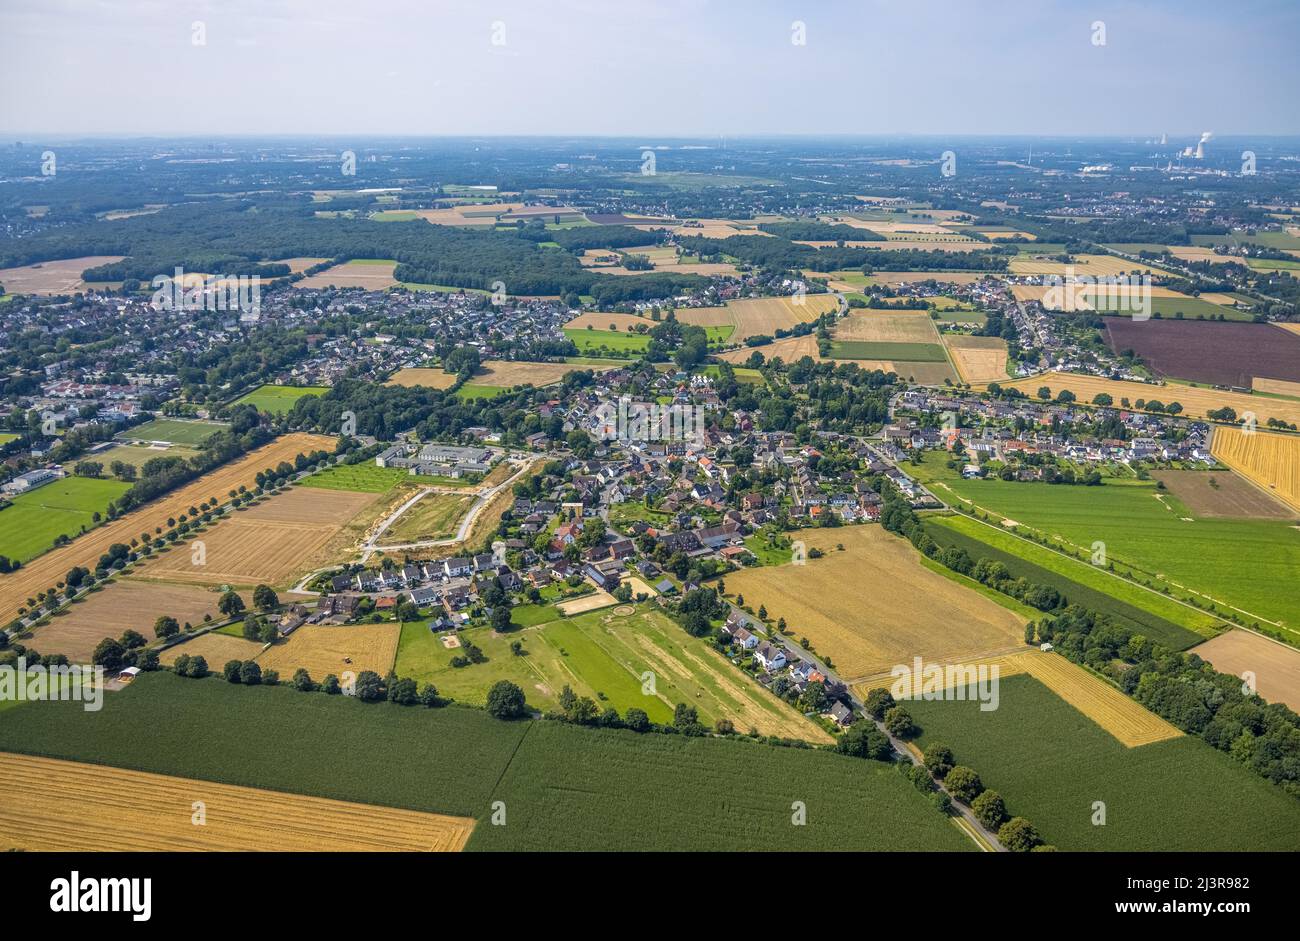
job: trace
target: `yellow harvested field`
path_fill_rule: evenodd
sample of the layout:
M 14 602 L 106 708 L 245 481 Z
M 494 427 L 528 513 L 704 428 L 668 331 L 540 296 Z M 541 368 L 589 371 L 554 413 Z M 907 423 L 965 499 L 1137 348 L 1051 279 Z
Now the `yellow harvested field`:
M 1037 376 L 1008 382 L 1003 385 L 1020 389 L 1032 397 L 1038 388 L 1046 386 L 1055 394 L 1067 388 L 1083 403 L 1090 403 L 1096 394 L 1104 392 L 1112 396 L 1116 407 L 1126 398 L 1132 404 L 1139 400 L 1156 399 L 1167 404 L 1176 400 L 1181 404 L 1187 417 L 1204 417 L 1206 412 L 1227 406 L 1233 408 L 1239 416 L 1246 412 L 1253 412 L 1261 425 L 1271 416 L 1292 423 L 1300 423 L 1300 402 L 1183 385 L 1159 385 L 1062 372 L 1051 372 Z
M 212 497 L 226 502 L 228 491 L 242 485 L 253 489 L 257 473 L 282 461 L 293 461 L 297 454 L 321 450 L 333 453 L 336 438 L 294 432 L 279 438 L 146 505 L 77 538 L 67 545 L 43 554 L 25 565 L 17 572 L 0 577 L 0 621 L 9 621 L 27 597 L 58 583 L 73 566 L 92 568 L 113 543 L 129 543 L 143 532 L 153 533 L 156 526 L 166 527 L 167 520 Z
M 327 269 L 315 275 L 309 276 L 296 283 L 299 288 L 354 287 L 374 291 L 380 291 L 397 284 L 393 275 L 397 262 L 393 261 L 351 261 Z
M 239 637 L 213 632 L 209 632 L 184 642 L 169 647 L 159 655 L 160 663 L 169 667 L 182 655 L 203 657 L 212 671 L 220 672 L 225 664 L 231 660 L 238 660 L 242 661 L 255 659 L 263 649 L 264 644 Z
M 730 322 L 735 328 L 729 342 L 740 342 L 751 336 L 774 336 L 777 329 L 788 330 L 799 324 L 809 322 L 838 307 L 838 299 L 832 294 L 806 294 L 803 298 L 789 297 L 772 297 L 731 301 L 723 307 L 730 319 L 718 322 L 718 308 L 690 308 L 677 311 L 677 319 L 684 323 L 700 325 L 724 325 Z
M 891 311 L 867 308 L 855 308 L 850 311 L 849 315 L 838 322 L 834 330 L 834 339 L 842 341 L 935 343 L 940 339 L 928 311 L 922 310 L 907 310 Z
M 1272 379 L 1257 377 L 1252 377 L 1252 391 L 1290 396 L 1300 398 L 1300 382 L 1276 379 Z
M 1194 647 L 1192 651 L 1211 664 L 1218 671 L 1239 677 L 1253 674 L 1256 692 L 1267 701 L 1284 703 L 1293 710 L 1300 711 L 1300 651 L 1283 643 L 1247 630 L 1235 628 Z
M 938 251 L 966 253 L 987 250 L 988 246 L 984 243 L 969 239 L 961 238 L 935 236 L 928 238 L 914 238 L 908 239 L 891 237 L 886 244 L 875 243 L 876 246 L 894 250 Z
M 481 385 L 505 387 L 528 384 L 541 387 L 558 382 L 568 373 L 585 370 L 604 372 L 617 366 L 575 365 L 563 363 L 549 363 L 489 360 L 484 362 L 481 368 L 470 381 L 469 385 Z
M 1239 264 L 1245 264 L 1241 259 L 1234 259 L 1230 256 L 1218 254 L 1209 246 L 1169 246 L 1170 251 L 1173 256 L 1181 260 L 1193 262 L 1208 262 L 1219 264 L 1235 261 Z
M 340 626 L 304 625 L 262 654 L 257 660 L 263 670 L 274 669 L 287 681 L 298 668 L 305 668 L 318 683 L 329 673 L 345 680 L 344 673 L 358 674 L 363 671 L 372 671 L 384 677 L 394 665 L 400 633 L 400 624 L 391 623 Z
M 325 550 L 354 517 L 381 498 L 380 494 L 298 487 L 280 493 L 247 509 L 234 511 L 210 529 L 146 562 L 140 570 L 148 578 L 216 586 L 224 585 L 247 586 L 262 583 L 277 586 L 332 560 Z M 201 555 L 196 556 L 198 541 L 202 543 Z
M 965 658 L 944 662 L 926 661 L 925 665 L 947 666 L 976 667 L 997 667 L 999 679 L 1025 673 L 1025 657 L 1042 655 L 1033 650 L 999 656 L 979 658 Z M 889 689 L 897 681 L 892 673 L 883 672 L 876 675 L 858 680 L 851 690 L 863 700 L 872 689 Z
M 400 369 L 387 380 L 386 385 L 406 387 L 421 387 L 437 389 L 446 389 L 453 385 L 457 378 L 456 374 L 446 372 L 441 368 L 432 368 L 412 367 Z
M 292 258 L 279 259 L 274 263 L 286 264 L 290 267 L 291 273 L 299 273 L 306 270 L 306 269 L 330 260 L 329 258 L 307 257 L 290 257 Z
M 1106 682 L 1059 654 L 1036 655 L 1029 653 L 1022 655 L 1024 670 L 1098 725 L 1127 747 L 1135 747 L 1179 737 L 1182 732 Z
M 1293 333 L 1300 334 L 1300 322 L 1286 322 L 1284 323 L 1276 323 L 1273 325 Z
M 171 851 L 388 852 L 459 852 L 475 827 L 472 819 L 412 811 L 33 756 L 0 753 L 0 849 L 41 852 Z M 196 801 L 202 803 L 202 826 L 195 822 Z
M 1006 369 L 1008 354 L 1006 341 L 998 337 L 986 337 L 949 333 L 942 337 L 962 381 L 973 385 L 1004 381 L 1008 378 Z
M 743 364 L 757 351 L 768 361 L 779 357 L 786 363 L 791 363 L 807 355 L 817 361 L 821 360 L 816 337 L 812 335 L 807 336 L 784 338 L 763 346 L 730 350 L 715 354 L 716 358 L 734 364 Z
M 1214 457 L 1300 513 L 1300 437 L 1258 431 L 1248 435 L 1241 428 L 1215 427 L 1210 450 Z
M 1095 277 L 1110 277 L 1132 273 L 1143 274 L 1159 274 L 1158 270 L 1144 264 L 1109 255 L 1080 254 L 1074 257 L 1074 261 L 1068 264 L 1052 260 L 1046 257 L 1037 258 L 1025 254 L 1009 262 L 1009 273 L 1016 275 L 1055 275 L 1064 276 L 1071 272 L 1076 275 L 1085 275 Z
M 507 221 L 523 219 L 542 218 L 546 221 L 563 221 L 583 218 L 580 211 L 567 207 L 528 206 L 521 202 L 476 203 L 469 202 L 444 209 L 415 210 L 417 217 L 434 224 L 453 226 L 493 226 L 499 221 Z
M 886 672 L 898 664 L 910 664 L 915 656 L 937 662 L 994 656 L 1023 649 L 1023 621 L 1004 607 L 922 565 L 912 545 L 875 524 L 839 528 L 802 530 L 790 535 L 810 549 L 820 548 L 826 555 L 805 563 L 749 568 L 727 575 L 726 586 L 729 595 L 743 594 L 746 605 L 756 610 L 762 604 L 773 619 L 784 617 L 794 641 L 806 636 L 817 653 L 831 658 L 838 673 L 851 683 Z
M 770 237 L 770 233 L 765 232 L 757 228 L 758 220 L 702 219 L 704 220 L 688 220 L 673 228 L 677 236 L 701 237 L 715 239 L 723 239 L 738 235 L 746 235 Z M 635 226 L 639 228 L 664 228 L 659 226 Z
M 95 646 L 106 637 L 118 638 L 126 629 L 135 630 L 150 641 L 154 640 L 153 626 L 158 616 L 171 615 L 181 624 L 202 625 L 205 613 L 218 618 L 218 594 L 199 587 L 155 584 L 130 578 L 119 577 L 56 614 L 49 623 L 18 639 L 45 654 L 61 653 L 78 663 L 88 663 Z
M 554 606 L 566 616 L 571 616 L 614 605 L 618 603 L 612 594 L 602 590 L 567 601 L 559 602 Z
M 8 294 L 51 295 L 69 294 L 85 290 L 87 285 L 80 275 L 86 269 L 120 261 L 126 256 L 86 256 L 77 258 L 42 262 L 36 264 L 0 270 L 0 283 Z

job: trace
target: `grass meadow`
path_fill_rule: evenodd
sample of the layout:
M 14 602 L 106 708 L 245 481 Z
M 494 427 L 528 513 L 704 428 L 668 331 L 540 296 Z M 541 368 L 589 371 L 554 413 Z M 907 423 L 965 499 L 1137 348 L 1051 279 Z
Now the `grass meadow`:
M 259 410 L 272 414 L 281 414 L 289 412 L 299 399 L 311 395 L 319 395 L 329 390 L 326 387 L 284 386 L 266 384 L 238 399 L 233 404 L 240 405 L 252 405 Z

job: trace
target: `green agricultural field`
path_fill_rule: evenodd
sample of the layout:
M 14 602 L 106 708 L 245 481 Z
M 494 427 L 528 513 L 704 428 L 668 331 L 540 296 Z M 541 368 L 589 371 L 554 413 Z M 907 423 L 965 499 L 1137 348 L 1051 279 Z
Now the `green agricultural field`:
M 120 439 L 130 441 L 163 441 L 180 445 L 199 446 L 215 432 L 227 430 L 230 426 L 226 423 L 218 422 L 171 419 L 155 419 L 131 428 L 118 435 Z
M 454 487 L 468 487 L 472 484 L 466 479 L 424 475 L 412 475 L 400 468 L 379 468 L 372 460 L 356 464 L 336 464 L 300 481 L 301 486 L 312 488 L 374 493 L 386 493 L 405 483 Z
M 1171 493 L 1156 490 L 1155 482 L 1113 478 L 1096 487 L 1010 482 L 993 479 L 964 480 L 933 456 L 924 463 L 904 468 L 924 483 L 932 482 L 940 498 L 973 501 L 981 510 L 1066 541 L 1088 557 L 1095 542 L 1105 543 L 1106 558 L 1152 582 L 1202 593 L 1201 605 L 1236 606 L 1248 624 L 1256 620 L 1284 623 L 1288 629 L 1300 631 L 1300 594 L 1278 590 L 1279 586 L 1289 584 L 1300 569 L 1300 530 L 1284 521 L 1245 519 L 1198 519 Z
M 18 439 L 20 436 L 17 434 L 6 432 L 0 432 L 0 447 Z
M 935 319 L 937 323 L 969 324 L 982 325 L 986 322 L 987 318 L 983 312 L 974 310 L 952 309 L 937 311 L 938 315 Z
M 454 393 L 455 397 L 466 400 L 494 398 L 509 391 L 507 387 L 488 385 L 476 385 L 467 383 L 463 385 Z
M 129 489 L 130 485 L 115 479 L 100 479 L 80 477 L 65 477 L 13 498 L 11 503 L 0 510 L 0 554 L 14 560 L 25 562 L 51 549 L 55 538 L 61 535 L 74 537 L 95 526 L 94 514 L 105 514 L 108 504 Z
M 197 681 L 165 673 L 148 674 L 112 697 L 100 713 L 86 713 L 79 702 L 25 703 L 5 712 L 0 725 L 0 750 L 111 765 L 162 774 L 380 805 L 478 818 L 470 849 L 767 850 L 974 850 L 974 845 L 890 766 L 814 751 L 735 741 L 577 728 L 549 722 L 501 722 L 476 709 L 454 706 L 433 710 L 294 691 L 286 686 L 248 688 L 213 677 Z M 507 802 L 507 827 L 489 825 L 494 800 Z M 791 827 L 792 803 L 799 799 L 807 808 L 807 826 Z
M 976 848 L 891 766 L 815 751 L 774 748 L 735 741 L 602 731 L 542 722 L 532 726 L 492 797 L 505 802 L 511 816 L 506 827 L 479 825 L 470 839 L 469 850 L 717 851 L 722 850 L 854 850 L 962 851 Z M 807 814 L 805 826 L 791 826 L 792 802 L 802 801 Z
M 1225 625 L 1211 615 L 1181 604 L 1168 597 L 1122 579 L 1092 565 L 1061 554 L 997 528 L 963 516 L 926 519 L 925 530 L 937 544 L 964 549 L 974 560 L 982 557 L 1003 563 L 1013 576 L 1055 588 L 1071 602 L 1113 616 L 1130 629 L 1172 649 L 1183 650 L 1215 634 Z
M 411 291 L 429 291 L 441 293 L 462 293 L 489 296 L 492 292 L 482 289 L 457 287 L 456 286 L 410 282 L 399 282 L 399 286 Z
M 266 384 L 238 399 L 234 404 L 239 405 L 254 405 L 258 410 L 273 414 L 283 414 L 291 410 L 298 400 L 307 396 L 324 394 L 329 387 L 282 386 Z
M 836 359 L 871 360 L 884 360 L 900 362 L 947 362 L 947 356 L 942 345 L 927 343 L 852 341 L 832 341 L 830 357 Z
M 1155 296 L 1150 299 L 1150 313 L 1165 319 L 1178 319 L 1179 313 L 1186 320 L 1203 319 L 1207 320 L 1221 316 L 1227 320 L 1245 321 L 1252 320 L 1252 314 L 1192 297 Z M 1132 316 L 1129 298 L 1108 298 L 1100 295 L 1089 300 L 1098 311 L 1123 317 Z
M 1126 747 L 1031 676 L 1017 675 L 1000 680 L 998 709 L 982 713 L 976 701 L 912 701 L 907 707 L 923 730 L 918 745 L 942 742 L 952 747 L 957 763 L 974 768 L 985 785 L 1003 796 L 1010 814 L 1028 817 L 1046 841 L 1063 850 L 1132 851 L 1295 851 L 1300 830 L 1300 802 L 1193 736 L 1186 736 L 1133 748 Z M 1105 802 L 1106 825 L 1094 827 L 1092 818 L 1096 801 Z
M 371 213 L 369 217 L 372 221 L 385 222 L 403 222 L 414 221 L 420 218 L 416 212 L 408 210 L 383 210 Z
M 373 493 L 385 493 L 392 490 L 399 484 L 409 478 L 409 474 L 401 468 L 387 468 L 376 466 L 372 460 L 352 465 L 336 464 L 301 480 L 301 486 L 312 488 Z

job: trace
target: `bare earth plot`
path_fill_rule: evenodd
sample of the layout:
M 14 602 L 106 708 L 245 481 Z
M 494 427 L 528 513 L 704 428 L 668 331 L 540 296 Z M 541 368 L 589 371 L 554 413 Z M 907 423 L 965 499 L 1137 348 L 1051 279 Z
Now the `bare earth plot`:
M 241 485 L 254 486 L 256 473 L 283 460 L 292 461 L 297 454 L 319 450 L 334 451 L 335 439 L 325 436 L 294 433 L 282 437 L 145 506 L 73 540 L 70 544 L 46 553 L 23 566 L 19 571 L 0 576 L 0 621 L 8 621 L 29 596 L 55 585 L 74 565 L 92 568 L 113 543 L 128 544 L 142 533 L 166 525 L 166 520 L 205 500 L 215 497 L 224 501 L 229 490 Z
M 204 544 L 204 563 L 196 565 L 190 544 L 181 545 L 145 564 L 141 573 L 150 578 L 210 585 L 232 585 L 281 584 L 329 560 L 323 550 L 343 527 L 377 499 L 377 494 L 313 488 L 292 488 L 248 509 L 228 513 L 226 518 L 198 537 Z
M 1293 710 L 1300 711 L 1300 651 L 1269 638 L 1241 629 L 1234 629 L 1195 647 L 1193 651 L 1221 672 L 1242 677 L 1247 673 L 1254 674 L 1256 691 L 1267 701 L 1284 703 Z
M 973 385 L 1004 381 L 1007 377 L 1007 342 L 999 337 L 984 337 L 950 333 L 943 335 L 943 341 L 962 380 Z
M 392 275 L 398 262 L 382 260 L 355 260 L 329 268 L 315 275 L 309 276 L 296 283 L 299 288 L 355 287 L 373 291 L 381 291 L 398 283 Z
M 313 852 L 461 851 L 474 827 L 472 819 L 390 808 L 39 757 L 0 753 L 0 849 L 46 852 L 161 851 L 249 851 Z M 195 802 L 202 802 L 203 825 L 195 825 Z
M 42 262 L 37 264 L 0 270 L 0 283 L 8 294 L 53 295 L 70 294 L 87 289 L 87 283 L 82 280 L 81 273 L 89 268 L 120 261 L 126 256 L 86 256 L 79 258 Z
M 808 637 L 817 653 L 831 657 L 838 672 L 848 681 L 885 672 L 918 656 L 927 661 L 947 662 L 998 655 L 1023 647 L 1023 623 L 1014 614 L 992 601 L 922 566 L 911 544 L 874 525 L 807 530 L 792 534 L 809 548 L 820 548 L 826 555 L 802 565 L 763 566 L 729 574 L 725 582 L 729 594 L 742 594 L 748 607 L 765 606 L 771 618 L 785 617 L 792 638 Z
M 1242 429 L 1215 427 L 1210 450 L 1216 459 L 1231 467 L 1263 490 L 1279 499 L 1296 512 L 1300 512 L 1300 437 L 1257 431 L 1253 434 L 1245 434 Z
M 160 615 L 171 615 L 181 624 L 202 624 L 205 613 L 217 617 L 218 594 L 201 588 L 157 584 L 119 577 L 112 583 L 90 594 L 53 617 L 48 624 L 35 628 L 23 642 L 45 654 L 63 653 L 73 662 L 87 663 L 96 645 L 106 637 L 116 638 L 129 629 L 137 631 L 150 641 L 154 640 L 153 625 Z
M 391 623 L 342 626 L 304 625 L 261 655 L 258 661 L 263 670 L 274 669 L 286 680 L 299 668 L 305 668 L 318 683 L 329 673 L 342 678 L 345 672 L 358 673 L 371 670 L 383 677 L 394 665 L 400 634 L 400 625 Z
M 1197 517 L 1212 518 L 1289 519 L 1296 518 L 1300 510 L 1294 510 L 1262 489 L 1230 471 L 1171 470 L 1153 472 L 1153 476 L 1167 487 Z

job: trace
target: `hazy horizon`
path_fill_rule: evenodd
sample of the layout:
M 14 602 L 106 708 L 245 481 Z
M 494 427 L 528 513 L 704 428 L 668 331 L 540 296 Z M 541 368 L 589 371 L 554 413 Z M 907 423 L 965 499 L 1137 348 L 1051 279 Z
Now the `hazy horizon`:
M 1081 3 L 1058 0 L 1013 0 L 988 7 L 947 0 L 908 3 L 667 0 L 635 5 L 579 0 L 421 3 L 411 0 L 359 4 L 337 0 L 235 0 L 174 6 L 160 0 L 106 0 L 89 7 L 71 0 L 10 0 L 0 12 L 0 133 L 7 137 L 453 137 L 756 139 L 767 137 L 1031 137 L 1145 139 L 1161 135 L 1295 136 L 1300 130 L 1294 99 L 1300 87 L 1300 4 L 1268 0 L 1225 8 L 1210 2 Z

